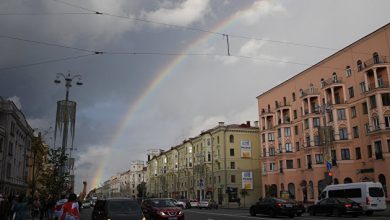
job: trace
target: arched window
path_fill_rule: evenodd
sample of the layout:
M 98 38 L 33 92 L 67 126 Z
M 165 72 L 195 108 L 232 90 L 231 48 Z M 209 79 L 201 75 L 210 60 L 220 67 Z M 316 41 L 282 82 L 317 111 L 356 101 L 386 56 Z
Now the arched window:
M 388 196 L 387 193 L 387 192 L 386 177 L 382 174 L 381 173 L 378 177 L 379 182 L 382 184 L 385 194 L 386 198 Z
M 380 63 L 380 61 L 379 56 L 377 52 L 376 52 L 374 53 L 373 54 L 373 58 L 374 64 L 376 64 Z
M 345 72 L 347 77 L 351 76 L 352 74 L 352 70 L 350 66 L 346 66 Z
M 309 87 L 311 95 L 312 94 L 314 93 L 314 85 L 311 83 Z
M 269 193 L 271 197 L 277 197 L 277 185 L 276 184 L 272 184 L 269 191 L 271 191 Z
M 296 99 L 295 93 L 293 91 L 292 96 L 292 100 L 295 101 Z
M 314 186 L 312 181 L 309 181 L 309 191 L 308 189 L 309 193 L 310 199 L 314 199 Z
M 288 189 L 289 195 L 291 199 L 295 199 L 296 195 L 295 197 L 295 187 L 294 183 L 289 183 L 288 185 Z
M 232 135 L 230 135 L 229 138 L 230 143 L 234 143 L 234 136 Z
M 320 82 L 321 88 L 325 87 L 325 82 L 323 78 L 321 78 Z
M 358 59 L 357 64 L 358 71 L 361 71 L 363 68 L 363 64 L 361 60 L 359 60 Z
M 271 110 L 269 103 L 268 105 L 268 112 L 270 112 L 270 108 Z
M 351 178 L 348 177 L 344 179 L 344 184 L 348 183 L 352 183 L 353 182 Z
M 335 84 L 337 81 L 337 76 L 336 72 L 333 72 L 332 76 L 332 80 Z
M 287 104 L 287 102 L 286 97 L 283 97 L 283 103 L 285 107 Z

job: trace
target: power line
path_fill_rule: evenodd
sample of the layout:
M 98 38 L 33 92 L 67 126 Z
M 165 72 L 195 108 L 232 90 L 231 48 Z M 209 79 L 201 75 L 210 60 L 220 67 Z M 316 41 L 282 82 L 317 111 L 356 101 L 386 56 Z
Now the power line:
M 0 16 L 37 16 L 54 15 L 95 15 L 95 13 L 88 13 L 66 12 L 38 12 L 36 13 L 0 13 Z
M 15 69 L 23 68 L 33 66 L 44 64 L 59 62 L 69 60 L 78 59 L 90 56 L 96 55 L 98 54 L 92 53 L 94 54 L 89 54 L 77 56 L 61 58 L 49 60 L 37 62 L 35 63 L 25 64 L 13 66 L 7 67 L 0 67 L 0 71 Z

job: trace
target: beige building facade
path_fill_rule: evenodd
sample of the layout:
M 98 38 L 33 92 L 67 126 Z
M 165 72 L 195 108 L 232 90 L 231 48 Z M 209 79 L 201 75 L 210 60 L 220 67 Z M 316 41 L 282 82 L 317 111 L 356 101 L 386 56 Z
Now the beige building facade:
M 241 205 L 254 203 L 261 195 L 260 155 L 259 138 L 259 130 L 257 122 L 253 127 L 249 122 L 239 125 L 234 124 L 226 125 L 221 121 L 217 126 L 206 131 L 202 131 L 198 136 L 184 140 L 181 144 L 161 153 L 161 154 L 152 158 L 147 162 L 149 178 L 148 187 L 148 196 L 196 199 L 200 200 L 205 199 L 213 199 L 222 205 L 236 205 L 240 201 Z
M 300 201 L 313 201 L 318 197 L 318 193 L 328 184 L 333 184 L 366 181 L 372 181 L 381 182 L 385 190 L 389 189 L 390 168 L 390 88 L 389 84 L 390 74 L 390 23 L 282 83 L 258 96 L 258 105 L 260 126 L 262 177 L 262 191 L 264 195 L 293 197 Z

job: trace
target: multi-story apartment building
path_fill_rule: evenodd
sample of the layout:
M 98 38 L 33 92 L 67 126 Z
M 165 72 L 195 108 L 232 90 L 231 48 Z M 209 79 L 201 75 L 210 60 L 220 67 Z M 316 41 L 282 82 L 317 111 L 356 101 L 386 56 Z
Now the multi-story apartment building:
M 364 181 L 372 181 L 381 182 L 387 194 L 387 190 L 390 186 L 387 179 L 390 178 L 390 120 L 390 23 L 282 83 L 258 96 L 258 104 L 260 123 L 260 133 L 262 153 L 262 178 L 264 194 L 275 196 L 288 195 L 299 200 L 314 201 L 320 191 L 328 184 L 346 183 Z M 328 173 L 334 174 L 331 178 Z
M 24 115 L 16 106 L 12 101 L 5 100 L 0 96 L 0 192 L 7 194 L 14 194 L 26 191 L 28 186 L 27 182 L 28 170 L 28 161 L 31 151 L 31 146 L 33 135 L 33 130 L 28 123 Z
M 249 122 L 239 125 L 234 124 L 226 125 L 222 121 L 216 127 L 202 132 L 197 137 L 186 139 L 183 143 L 164 152 L 148 161 L 149 183 L 149 196 L 202 199 L 211 198 L 217 201 L 221 204 L 227 205 L 231 202 L 237 203 L 241 198 L 241 204 L 245 200 L 247 204 L 255 202 L 261 196 L 260 191 L 261 186 L 260 167 L 260 154 L 258 130 L 258 125 L 251 126 Z

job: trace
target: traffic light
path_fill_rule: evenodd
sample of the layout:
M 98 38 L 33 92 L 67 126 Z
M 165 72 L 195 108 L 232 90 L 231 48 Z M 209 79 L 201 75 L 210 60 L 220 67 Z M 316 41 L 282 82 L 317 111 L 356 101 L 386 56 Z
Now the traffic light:
M 331 177 L 333 176 L 333 173 L 330 171 L 328 171 L 328 176 Z

